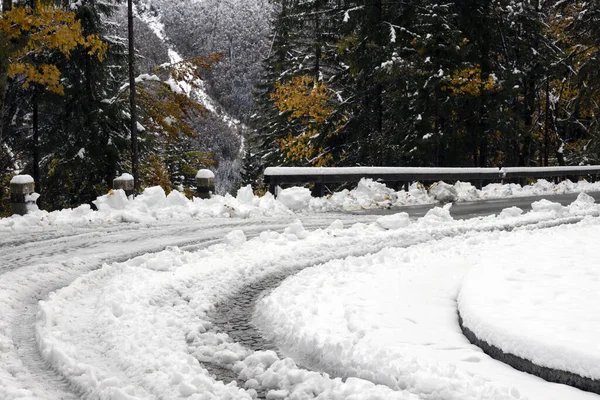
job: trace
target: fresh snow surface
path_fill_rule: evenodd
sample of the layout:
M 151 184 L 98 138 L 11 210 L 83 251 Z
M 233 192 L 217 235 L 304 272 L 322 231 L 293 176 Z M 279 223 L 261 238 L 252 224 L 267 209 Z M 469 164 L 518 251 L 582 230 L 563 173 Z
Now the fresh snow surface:
M 197 171 L 196 178 L 200 178 L 207 179 L 213 178 L 214 180 L 215 176 L 214 174 L 211 170 L 205 169 L 201 169 Z
M 76 208 L 50 212 L 38 210 L 23 216 L 14 216 L 0 220 L 0 231 L 7 230 L 15 231 L 59 225 L 95 225 L 107 223 L 147 223 L 166 220 L 187 220 L 219 217 L 247 218 L 287 216 L 293 213 L 331 212 L 370 209 L 385 209 L 407 205 L 430 204 L 458 201 L 471 201 L 517 197 L 600 191 L 600 182 L 594 183 L 564 181 L 556 185 L 545 180 L 539 180 L 534 184 L 522 187 L 517 184 L 490 184 L 479 190 L 469 183 L 461 182 L 450 185 L 440 181 L 427 188 L 419 183 L 412 184 L 407 191 L 396 191 L 370 179 L 362 179 L 355 189 L 350 190 L 346 189 L 321 198 L 311 198 L 309 188 L 295 187 L 278 190 L 277 199 L 268 193 L 261 197 L 255 196 L 249 186 L 239 189 L 236 196 L 227 195 L 223 196 L 215 195 L 210 199 L 187 199 L 181 192 L 173 191 L 167 196 L 161 187 L 146 188 L 140 196 L 129 200 L 122 190 L 115 190 L 106 195 L 101 196 L 93 202 L 99 211 L 93 211 L 90 205 L 85 204 Z
M 598 262 L 598 225 L 595 221 L 579 226 L 567 226 L 560 229 L 552 229 L 538 232 L 533 243 L 522 231 L 505 239 L 502 246 L 493 246 L 486 251 L 485 257 L 470 270 L 463 281 L 458 300 L 458 306 L 465 325 L 480 339 L 509 353 L 531 361 L 537 365 L 570 372 L 596 380 L 600 379 L 600 270 Z
M 588 218 L 578 224 L 536 230 L 529 227 L 516 228 L 513 232 L 473 231 L 463 235 L 446 237 L 405 248 L 388 248 L 371 255 L 335 260 L 303 271 L 288 279 L 258 303 L 254 320 L 265 336 L 277 344 L 284 355 L 307 367 L 343 377 L 349 376 L 361 378 L 415 394 L 424 399 L 557 399 L 598 399 L 597 395 L 545 381 L 517 371 L 489 357 L 467 341 L 458 326 L 456 299 L 465 275 L 467 276 L 459 301 L 477 332 L 508 350 L 516 350 L 535 359 L 552 360 L 554 367 L 569 365 L 588 376 L 598 378 L 600 325 L 598 321 L 598 273 L 595 244 L 600 237 L 600 219 Z M 586 194 L 581 194 L 576 202 L 567 207 L 545 201 L 540 201 L 528 216 L 553 215 L 558 218 L 585 213 L 597 208 Z M 499 218 L 511 225 L 521 217 L 512 209 Z
M 68 383 L 45 363 L 37 349 L 35 334 L 35 324 L 39 300 L 47 298 L 50 293 L 68 285 L 79 276 L 108 264 L 133 258 L 144 254 L 162 251 L 168 246 L 177 246 L 181 249 L 199 249 L 221 241 L 230 231 L 243 228 L 246 235 L 253 236 L 268 229 L 281 231 L 297 218 L 295 214 L 273 218 L 246 219 L 214 218 L 203 220 L 170 220 L 136 224 L 62 225 L 49 226 L 45 229 L 21 231 L 0 231 L 0 340 L 0 399 L 5 400 L 18 398 L 52 400 L 74 400 L 81 397 L 69 390 Z M 373 221 L 376 217 L 344 214 L 299 215 L 307 229 L 326 227 L 338 218 L 348 223 Z
M 485 356 L 461 335 L 456 320 L 456 298 L 462 277 L 471 268 L 485 262 L 487 251 L 500 246 L 510 258 L 510 239 L 514 234 L 532 247 L 539 246 L 540 235 L 535 229 L 582 220 L 597 238 L 600 231 L 600 208 L 583 195 L 571 206 L 564 207 L 543 202 L 525 215 L 512 209 L 495 217 L 454 221 L 449 213 L 450 205 L 433 209 L 420 220 L 410 221 L 405 214 L 381 217 L 375 223 L 346 226 L 338 220 L 325 229 L 307 231 L 299 220 L 290 225 L 281 233 L 267 230 L 252 238 L 240 230 L 227 234 L 221 243 L 191 253 L 174 247 L 119 263 L 110 263 L 78 279 L 41 302 L 36 325 L 37 342 L 43 357 L 88 399 L 252 399 L 258 391 L 267 392 L 267 399 L 489 399 L 593 399 L 598 397 L 564 386 L 552 384 L 515 371 Z M 298 359 L 281 358 L 271 351 L 252 352 L 213 328 L 210 313 L 213 307 L 247 285 L 275 274 L 298 271 L 316 264 L 284 282 L 259 304 L 256 321 L 285 351 Z M 240 384 L 217 382 L 203 366 L 203 362 L 236 371 Z M 571 229 L 554 228 L 558 236 L 581 228 L 577 225 Z M 299 367 L 297 362 L 326 372 L 312 372 Z
M 10 182 L 12 184 L 25 184 L 34 183 L 34 179 L 29 175 L 17 175 L 13 177 Z

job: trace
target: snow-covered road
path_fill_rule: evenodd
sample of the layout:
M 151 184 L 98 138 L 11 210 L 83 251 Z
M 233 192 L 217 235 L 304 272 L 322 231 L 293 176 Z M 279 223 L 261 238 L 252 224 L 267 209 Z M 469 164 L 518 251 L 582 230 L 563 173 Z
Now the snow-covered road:
M 63 225 L 0 234 L 0 399 L 28 398 L 49 399 L 99 398 L 116 399 L 156 398 L 249 399 L 258 395 L 265 398 L 378 399 L 448 398 L 449 392 L 461 399 L 542 398 L 530 395 L 532 384 L 524 391 L 485 375 L 476 377 L 471 370 L 434 364 L 407 362 L 408 369 L 395 371 L 411 379 L 391 381 L 385 374 L 368 375 L 369 367 L 345 356 L 338 346 L 346 346 L 337 333 L 322 342 L 322 336 L 302 314 L 303 310 L 320 319 L 320 310 L 337 309 L 336 301 L 321 305 L 317 299 L 294 290 L 276 289 L 282 280 L 316 264 L 341 263 L 340 282 L 346 282 L 343 263 L 350 262 L 352 274 L 364 264 L 353 260 L 375 253 L 366 266 L 384 263 L 396 247 L 426 257 L 430 250 L 444 245 L 445 241 L 475 245 L 480 235 L 495 237 L 493 233 L 535 230 L 598 218 L 600 210 L 589 196 L 582 195 L 574 205 L 566 207 L 543 201 L 535 204 L 532 213 L 524 214 L 514 208 L 484 219 L 457 221 L 451 218 L 448 207 L 433 209 L 416 222 L 406 215 L 288 214 L 273 217 L 257 216 L 246 219 L 220 218 L 154 221 L 135 223 L 102 223 L 70 227 Z M 275 342 L 280 349 L 300 347 L 308 352 L 295 360 L 307 366 L 333 373 L 345 380 L 301 368 L 284 355 L 264 350 Z M 256 301 L 264 298 L 271 301 L 271 312 L 264 306 L 260 320 L 265 330 L 259 335 L 249 316 Z M 559 389 L 577 399 L 591 399 L 597 396 L 569 389 Z M 457 280 L 441 280 L 437 283 L 454 291 Z M 354 335 L 369 329 L 350 323 L 348 327 Z M 315 281 L 319 290 L 330 291 L 318 275 Z M 294 341 L 283 330 L 292 326 Z M 327 364 L 336 354 L 338 365 Z M 281 303 L 300 308 L 277 308 Z M 385 315 L 387 311 L 374 309 L 376 315 Z M 289 322 L 300 317 L 300 325 Z M 319 356 L 322 363 L 309 362 Z M 352 373 L 359 366 L 363 372 Z
M 263 218 L 259 220 L 221 219 L 212 218 L 205 221 L 195 221 L 159 222 L 151 224 L 114 224 L 90 226 L 58 226 L 42 229 L 36 228 L 26 231 L 0 233 L 0 334 L 0 399 L 32 396 L 41 399 L 63 399 L 77 398 L 62 376 L 55 373 L 40 356 L 34 330 L 39 300 L 46 299 L 48 294 L 68 285 L 76 278 L 100 267 L 104 264 L 124 261 L 144 254 L 158 252 L 170 246 L 177 246 L 183 249 L 192 250 L 220 242 L 225 235 L 236 229 L 243 229 L 250 237 L 268 229 L 278 231 L 288 226 L 297 217 Z M 335 214 L 328 216 L 306 216 L 304 222 L 307 227 L 315 228 L 327 226 L 335 219 L 356 220 L 356 216 Z M 367 222 L 376 218 L 372 216 L 360 216 L 360 220 Z

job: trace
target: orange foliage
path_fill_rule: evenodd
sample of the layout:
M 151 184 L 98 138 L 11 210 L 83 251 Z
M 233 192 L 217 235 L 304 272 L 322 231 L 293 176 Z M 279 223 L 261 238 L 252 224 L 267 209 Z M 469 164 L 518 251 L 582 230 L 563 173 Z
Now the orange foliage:
M 277 82 L 275 92 L 270 95 L 280 112 L 290 112 L 289 121 L 299 119 L 304 128 L 300 134 L 289 133 L 287 137 L 278 140 L 278 144 L 288 159 L 295 161 L 310 160 L 313 165 L 322 166 L 331 162 L 332 156 L 326 152 L 324 148 L 316 145 L 315 140 L 323 130 L 323 126 L 334 113 L 330 92 L 325 83 L 317 81 L 313 78 L 307 76 L 293 77 L 291 82 L 285 83 Z
M 12 45 L 4 45 L 2 50 L 8 58 L 9 65 L 8 74 L 11 78 L 21 75 L 25 77 L 24 84 L 25 88 L 33 82 L 42 85 L 54 93 L 63 94 L 64 88 L 60 81 L 60 72 L 56 66 L 51 64 L 35 64 L 27 60 L 33 56 L 49 50 L 57 50 L 68 58 L 72 50 L 78 47 L 83 47 L 87 49 L 89 55 L 96 55 L 101 61 L 107 49 L 107 45 L 99 39 L 98 35 L 83 36 L 81 22 L 76 20 L 74 12 L 61 10 L 54 7 L 38 1 L 35 10 L 30 7 L 18 7 L 3 13 L 0 22 L 0 37 Z

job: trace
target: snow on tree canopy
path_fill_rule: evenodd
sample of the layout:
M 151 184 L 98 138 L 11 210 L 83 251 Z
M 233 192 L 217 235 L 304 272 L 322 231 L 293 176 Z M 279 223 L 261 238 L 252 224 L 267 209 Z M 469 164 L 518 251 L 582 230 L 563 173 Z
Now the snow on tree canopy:
M 198 171 L 196 175 L 196 178 L 203 179 L 210 179 L 210 178 L 214 179 L 215 176 L 213 172 L 207 169 L 202 169 Z
M 34 183 L 34 179 L 29 175 L 17 175 L 13 177 L 10 182 L 12 184 L 23 184 Z
M 134 180 L 134 178 L 131 174 L 127 173 L 123 173 L 120 177 L 116 178 L 115 181 L 125 181 Z

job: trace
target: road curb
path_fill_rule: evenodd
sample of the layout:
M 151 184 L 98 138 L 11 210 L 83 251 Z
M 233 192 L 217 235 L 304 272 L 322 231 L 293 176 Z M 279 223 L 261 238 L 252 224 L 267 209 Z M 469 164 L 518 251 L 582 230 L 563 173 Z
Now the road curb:
M 600 380 L 596 380 L 589 378 L 570 372 L 546 367 L 538 365 L 528 360 L 509 353 L 506 353 L 499 348 L 479 338 L 465 325 L 459 310 L 457 310 L 458 318 L 458 322 L 461 330 L 470 343 L 480 348 L 485 354 L 518 370 L 524 372 L 537 376 L 549 382 L 563 384 L 577 388 L 581 390 L 600 394 Z

